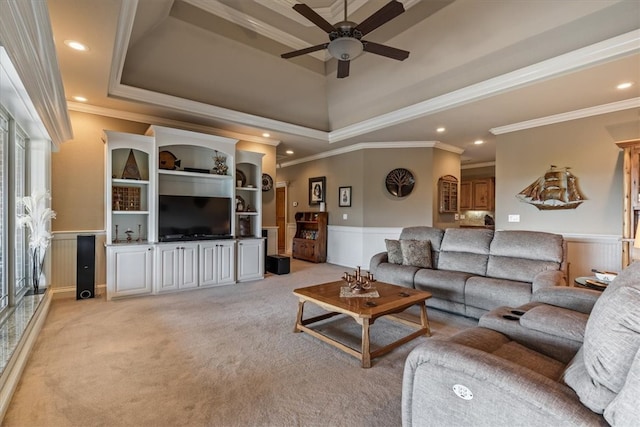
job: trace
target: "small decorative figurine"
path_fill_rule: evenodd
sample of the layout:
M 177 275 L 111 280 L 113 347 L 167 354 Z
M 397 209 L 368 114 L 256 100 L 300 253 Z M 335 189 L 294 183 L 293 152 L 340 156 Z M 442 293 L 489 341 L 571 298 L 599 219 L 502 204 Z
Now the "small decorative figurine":
M 226 158 L 224 155 L 218 154 L 218 152 L 216 149 L 215 153 L 216 153 L 214 157 L 213 158 L 214 162 L 213 173 L 219 175 L 226 175 L 228 170 L 228 167 L 226 163 Z

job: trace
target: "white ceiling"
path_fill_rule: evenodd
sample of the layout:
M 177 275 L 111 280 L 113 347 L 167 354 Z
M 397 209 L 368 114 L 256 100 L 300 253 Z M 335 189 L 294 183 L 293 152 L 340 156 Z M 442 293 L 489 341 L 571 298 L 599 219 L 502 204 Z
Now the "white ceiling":
M 280 58 L 280 54 L 329 41 L 325 32 L 291 9 L 296 0 L 51 0 L 48 5 L 65 92 L 71 109 L 141 121 L 202 130 L 253 141 L 277 144 L 278 161 L 284 164 L 361 143 L 399 143 L 407 141 L 437 141 L 463 150 L 463 163 L 480 164 L 495 160 L 495 134 L 527 125 L 510 126 L 552 116 L 552 121 L 630 108 L 640 109 L 640 2 L 636 0 L 518 0 L 403 0 L 406 12 L 364 37 L 369 40 L 412 52 L 404 62 L 366 53 L 352 61 L 349 78 L 336 79 L 336 62 L 323 51 L 287 60 Z M 343 0 L 309 0 L 305 3 L 333 24 L 343 20 Z M 386 4 L 387 0 L 348 0 L 349 21 L 360 22 Z M 88 44 L 89 52 L 74 52 L 62 43 L 71 39 Z M 625 80 L 636 83 L 624 92 L 614 87 Z M 75 94 L 89 98 L 85 105 L 72 101 Z M 484 139 L 485 145 L 473 145 L 475 139 Z M 445 133 L 436 133 L 437 126 L 447 127 Z M 296 154 L 285 155 L 287 148 Z

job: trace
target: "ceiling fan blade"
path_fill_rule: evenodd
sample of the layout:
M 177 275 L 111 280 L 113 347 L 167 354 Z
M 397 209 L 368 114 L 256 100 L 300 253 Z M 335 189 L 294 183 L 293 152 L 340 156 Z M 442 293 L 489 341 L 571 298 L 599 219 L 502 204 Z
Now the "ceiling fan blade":
M 344 78 L 349 76 L 350 61 L 346 61 L 338 60 L 337 78 Z
M 355 27 L 355 29 L 361 32 L 363 36 L 369 33 L 389 21 L 396 17 L 405 11 L 403 4 L 396 0 L 392 0 L 376 12 Z
M 325 32 L 330 33 L 336 30 L 333 25 L 332 25 L 321 16 L 318 14 L 311 8 L 305 4 L 296 4 L 292 7 L 295 10 L 317 26 L 324 30 Z
M 324 49 L 328 46 L 329 43 L 325 43 L 318 45 L 298 50 L 285 53 L 281 55 L 281 58 L 287 59 L 298 56 L 310 53 Z
M 363 50 L 367 52 L 383 56 L 401 61 L 405 60 L 409 56 L 410 52 L 392 47 L 372 42 L 366 41 L 362 41 L 363 45 Z

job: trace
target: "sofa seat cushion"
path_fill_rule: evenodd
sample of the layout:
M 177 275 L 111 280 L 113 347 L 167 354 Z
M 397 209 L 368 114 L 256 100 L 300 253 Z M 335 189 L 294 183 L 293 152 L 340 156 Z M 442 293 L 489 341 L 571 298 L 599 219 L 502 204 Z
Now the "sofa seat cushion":
M 529 283 L 475 276 L 467 280 L 465 288 L 465 305 L 486 310 L 491 310 L 499 306 L 507 306 L 516 307 L 528 303 L 531 299 L 531 284 Z
M 414 288 L 414 277 L 419 268 L 414 266 L 409 266 L 387 263 L 382 263 L 376 267 L 375 279 L 379 281 L 411 288 Z
M 524 327 L 551 335 L 576 341 L 583 342 L 586 324 L 589 316 L 586 314 L 563 308 L 543 304 L 526 311 L 519 321 Z
M 507 360 L 525 368 L 529 369 L 550 379 L 556 381 L 561 377 L 565 365 L 561 362 L 530 349 L 510 339 L 501 333 L 480 327 L 476 327 L 460 332 L 447 340 L 488 353 L 490 353 L 502 359 Z
M 414 277 L 414 285 L 416 289 L 431 292 L 433 297 L 460 303 L 464 303 L 464 294 L 465 284 L 471 274 L 452 271 L 426 269 L 422 269 L 417 271 Z
M 402 264 L 424 268 L 432 268 L 431 255 L 431 248 L 429 240 L 415 240 L 401 239 L 400 242 L 402 257 Z

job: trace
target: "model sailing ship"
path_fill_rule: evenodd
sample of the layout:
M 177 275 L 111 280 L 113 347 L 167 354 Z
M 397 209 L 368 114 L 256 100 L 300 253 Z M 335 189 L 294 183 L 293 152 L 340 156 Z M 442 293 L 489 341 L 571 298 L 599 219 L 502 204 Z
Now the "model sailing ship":
M 556 165 L 551 165 L 551 167 L 546 173 L 516 195 L 521 201 L 532 204 L 540 210 L 574 209 L 586 199 L 580 191 L 577 184 L 577 177 L 570 173 L 568 167 L 561 169 L 556 169 Z

